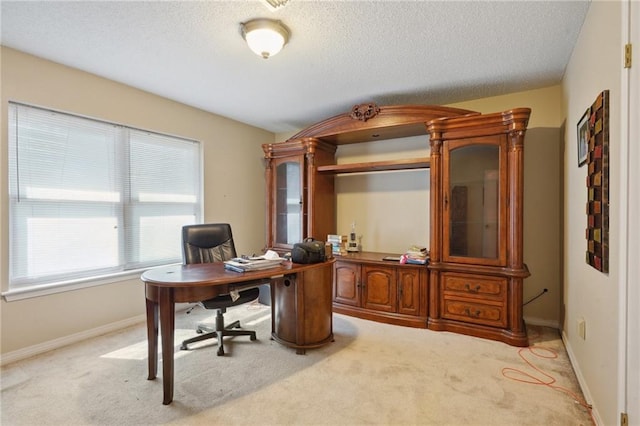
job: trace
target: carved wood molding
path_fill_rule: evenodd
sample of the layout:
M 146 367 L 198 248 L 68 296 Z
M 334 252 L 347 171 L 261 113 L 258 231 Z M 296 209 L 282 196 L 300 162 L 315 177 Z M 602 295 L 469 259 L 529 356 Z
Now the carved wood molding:
M 440 156 L 441 152 L 442 142 L 442 140 L 438 138 L 438 139 L 437 139 L 433 137 L 430 138 L 431 156 L 436 156 L 434 155 Z
M 336 145 L 364 142 L 375 140 L 390 139 L 427 134 L 426 123 L 436 119 L 473 115 L 481 115 L 477 112 L 457 108 L 429 105 L 394 105 L 378 106 L 372 102 L 354 106 L 352 111 L 334 116 L 314 124 L 289 138 L 286 142 L 311 137 Z M 366 119 L 358 119 L 357 116 L 368 116 Z
M 353 107 L 349 116 L 353 119 L 358 120 L 365 122 L 369 119 L 374 117 L 380 112 L 380 108 L 374 103 L 367 103 L 363 104 L 360 104 Z
M 525 130 L 513 130 L 508 133 L 509 137 L 509 151 L 522 151 L 524 148 L 524 142 Z
M 458 117 L 453 117 L 436 120 L 427 123 L 427 129 L 432 140 L 477 137 L 485 135 L 493 135 L 497 133 L 501 133 L 505 134 L 511 138 L 510 146 L 516 146 L 522 143 L 529 117 L 531 112 L 530 108 L 516 108 L 508 111 L 481 115 L 481 114 Z

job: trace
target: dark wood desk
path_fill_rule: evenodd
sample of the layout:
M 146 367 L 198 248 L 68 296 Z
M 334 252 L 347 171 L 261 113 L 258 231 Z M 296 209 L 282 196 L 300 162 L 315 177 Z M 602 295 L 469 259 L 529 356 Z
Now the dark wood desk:
M 158 360 L 158 327 L 160 322 L 163 368 L 163 404 L 169 404 L 173 401 L 174 360 L 175 303 L 201 301 L 250 285 L 256 285 L 256 280 L 264 280 L 271 284 L 272 338 L 282 344 L 296 349 L 299 354 L 307 349 L 321 346 L 333 340 L 332 327 L 332 274 L 334 260 L 323 263 L 304 265 L 285 262 L 278 267 L 260 271 L 238 273 L 225 270 L 222 263 L 179 265 L 148 270 L 142 274 L 141 279 L 145 284 L 148 344 L 148 380 L 156 379 Z

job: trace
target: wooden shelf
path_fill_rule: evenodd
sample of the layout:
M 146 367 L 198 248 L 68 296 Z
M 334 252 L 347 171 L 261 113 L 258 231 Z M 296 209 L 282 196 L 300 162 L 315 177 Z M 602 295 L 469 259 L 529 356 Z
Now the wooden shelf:
M 423 158 L 420 158 L 369 162 L 345 164 L 327 165 L 317 167 L 318 173 L 341 174 L 347 173 L 370 172 L 402 170 L 427 169 L 430 167 L 430 160 L 427 156 Z

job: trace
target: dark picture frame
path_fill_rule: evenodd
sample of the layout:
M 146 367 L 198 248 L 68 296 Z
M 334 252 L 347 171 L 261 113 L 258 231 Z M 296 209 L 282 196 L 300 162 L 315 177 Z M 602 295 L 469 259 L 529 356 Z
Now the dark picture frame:
M 582 116 L 579 121 L 577 125 L 577 145 L 578 167 L 580 167 L 587 163 L 588 155 L 589 127 L 590 109 L 587 109 Z

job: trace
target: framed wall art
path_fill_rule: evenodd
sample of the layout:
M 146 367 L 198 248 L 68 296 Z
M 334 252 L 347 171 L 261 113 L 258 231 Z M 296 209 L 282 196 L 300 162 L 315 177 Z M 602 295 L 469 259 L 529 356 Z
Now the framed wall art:
M 589 130 L 588 121 L 590 113 L 590 109 L 587 109 L 579 121 L 577 127 L 577 142 L 578 164 L 579 168 L 580 167 L 587 163 L 588 145 L 588 132 Z
M 609 261 L 609 91 L 605 90 L 599 94 L 595 101 L 585 114 L 578 124 L 578 133 L 580 139 L 581 125 L 585 120 L 585 136 L 587 152 L 586 162 L 587 166 L 587 175 L 586 182 L 588 199 L 586 207 L 587 219 L 586 237 L 587 241 L 586 262 L 593 267 L 601 272 L 608 273 Z

